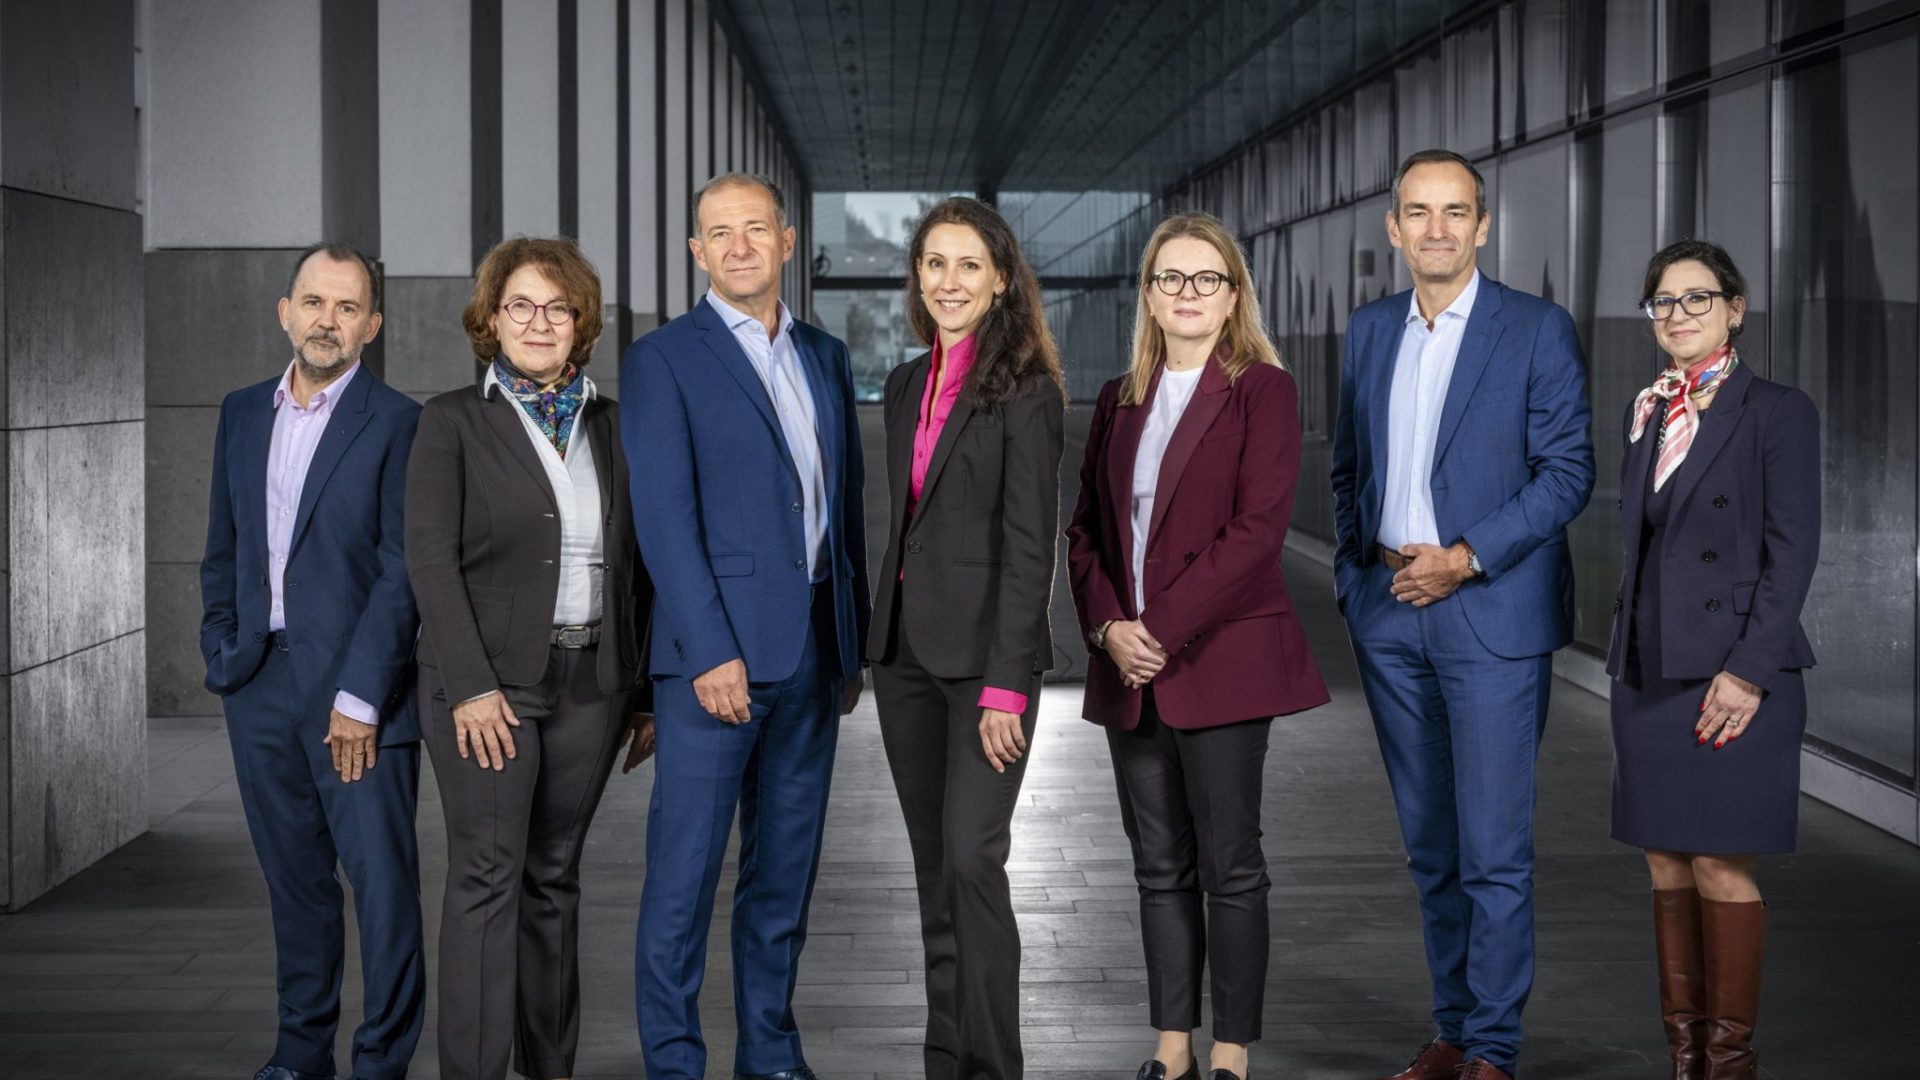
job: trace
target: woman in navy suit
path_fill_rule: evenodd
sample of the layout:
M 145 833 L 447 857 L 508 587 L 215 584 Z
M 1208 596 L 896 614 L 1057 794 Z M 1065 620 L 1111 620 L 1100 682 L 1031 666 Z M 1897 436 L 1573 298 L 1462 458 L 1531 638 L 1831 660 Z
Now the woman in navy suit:
M 1609 655 L 1615 761 L 1612 836 L 1644 849 L 1652 878 L 1660 999 L 1675 1080 L 1749 1080 L 1758 1070 L 1751 1043 L 1759 997 L 1766 910 L 1755 881 L 1756 855 L 1793 851 L 1806 701 L 1801 672 L 1815 660 L 1799 618 L 1818 557 L 1821 506 L 1818 415 L 1806 393 L 1757 376 L 1734 349 L 1746 311 L 1746 282 L 1723 248 L 1689 239 L 1660 250 L 1647 269 L 1642 305 L 1669 363 L 1628 408 L 1622 472 L 1623 570 Z

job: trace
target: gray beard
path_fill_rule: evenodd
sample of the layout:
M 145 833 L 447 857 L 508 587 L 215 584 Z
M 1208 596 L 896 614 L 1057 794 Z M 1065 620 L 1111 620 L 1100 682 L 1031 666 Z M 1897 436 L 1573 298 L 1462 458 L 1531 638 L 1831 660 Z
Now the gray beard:
M 309 346 L 304 343 L 296 349 L 295 361 L 298 372 L 304 379 L 319 383 L 329 382 L 343 374 L 359 357 L 359 350 L 349 351 L 342 349 L 338 352 L 332 363 L 319 362 L 309 356 Z

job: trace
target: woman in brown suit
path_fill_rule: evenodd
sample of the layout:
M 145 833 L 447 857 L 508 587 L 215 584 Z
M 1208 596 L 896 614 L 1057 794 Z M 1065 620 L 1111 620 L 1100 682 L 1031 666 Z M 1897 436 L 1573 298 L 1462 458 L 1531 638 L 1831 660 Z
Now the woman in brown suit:
M 615 407 L 580 369 L 599 334 L 601 285 L 592 267 L 571 241 L 521 238 L 499 244 L 479 266 L 464 323 L 484 373 L 477 387 L 448 392 L 426 403 L 408 469 L 405 545 L 412 585 L 422 617 L 421 688 L 425 736 L 445 808 L 449 864 L 439 943 L 438 1036 L 441 1076 L 487 1080 L 505 1077 L 514 1050 L 518 1073 L 539 1080 L 572 1076 L 578 1029 L 578 869 L 583 839 L 624 735 L 630 739 L 628 770 L 652 751 L 652 726 L 644 699 L 643 630 L 653 591 L 637 551 Z

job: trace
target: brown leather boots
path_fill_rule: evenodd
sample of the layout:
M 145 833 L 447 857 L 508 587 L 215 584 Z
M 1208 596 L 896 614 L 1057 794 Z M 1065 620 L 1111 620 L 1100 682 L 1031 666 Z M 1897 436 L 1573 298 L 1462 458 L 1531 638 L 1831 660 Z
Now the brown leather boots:
M 1654 890 L 1653 899 L 1661 1010 L 1669 1045 L 1673 1080 L 1754 1080 L 1758 1062 L 1750 1045 L 1758 1010 L 1764 947 L 1765 902 L 1721 902 L 1701 899 L 1696 890 Z

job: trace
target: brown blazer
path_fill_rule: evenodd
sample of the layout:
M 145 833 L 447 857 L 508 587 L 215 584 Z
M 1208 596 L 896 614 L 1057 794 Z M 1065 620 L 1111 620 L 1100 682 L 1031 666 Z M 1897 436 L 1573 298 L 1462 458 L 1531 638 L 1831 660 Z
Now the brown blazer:
M 560 520 L 551 484 L 508 395 L 464 387 L 427 401 L 407 469 L 405 555 L 422 623 L 418 662 L 438 673 L 451 704 L 506 686 L 536 685 L 546 672 L 559 578 Z M 572 437 L 591 446 L 600 486 L 606 559 L 597 677 L 600 689 L 610 695 L 631 690 L 642 680 L 653 588 L 636 546 L 626 467 L 618 431 L 618 409 L 614 400 L 597 396 L 582 408 Z

